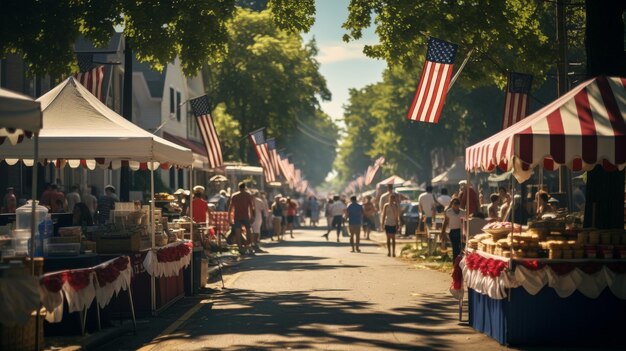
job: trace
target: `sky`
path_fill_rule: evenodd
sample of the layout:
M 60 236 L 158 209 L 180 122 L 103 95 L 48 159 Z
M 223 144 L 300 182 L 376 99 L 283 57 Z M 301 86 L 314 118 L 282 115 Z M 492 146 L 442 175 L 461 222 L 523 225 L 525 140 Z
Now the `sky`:
M 317 59 L 320 63 L 320 72 L 325 77 L 328 89 L 332 92 L 332 101 L 321 103 L 322 110 L 336 120 L 341 120 L 343 116 L 343 106 L 348 103 L 350 88 L 361 88 L 365 86 L 382 80 L 382 73 L 386 66 L 386 61 L 368 58 L 362 52 L 364 44 L 375 44 L 378 40 L 372 27 L 364 32 L 362 38 L 357 41 L 346 43 L 342 41 L 342 37 L 347 31 L 340 27 L 348 17 L 348 8 L 349 0 L 316 0 L 316 20 L 311 30 L 303 35 L 305 41 L 315 38 L 319 51 Z

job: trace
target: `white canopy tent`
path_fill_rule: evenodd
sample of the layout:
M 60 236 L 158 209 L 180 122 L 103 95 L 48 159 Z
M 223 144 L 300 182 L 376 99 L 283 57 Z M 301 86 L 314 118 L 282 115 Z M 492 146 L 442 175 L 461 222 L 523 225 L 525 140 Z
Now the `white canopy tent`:
M 29 135 L 40 130 L 42 126 L 42 116 L 40 103 L 35 101 L 30 97 L 0 88 L 0 145 L 7 139 L 14 145 L 21 141 L 25 134 Z M 32 146 L 28 151 L 32 153 Z
M 92 169 L 98 164 L 107 167 L 118 168 L 122 161 L 128 161 L 130 167 L 137 170 L 142 162 L 152 162 L 154 167 L 164 164 L 188 167 L 192 165 L 193 159 L 191 150 L 172 143 L 150 133 L 117 114 L 101 102 L 79 83 L 70 77 L 37 100 L 41 105 L 43 112 L 43 127 L 39 135 L 40 154 L 39 159 L 53 160 L 58 159 L 70 160 L 69 165 L 75 168 L 82 163 Z M 0 144 L 0 157 L 12 165 L 21 159 L 32 165 L 32 141 L 25 141 L 13 147 Z
M 462 157 L 458 157 L 455 161 L 447 170 L 433 178 L 431 181 L 431 185 L 436 186 L 450 185 L 452 184 L 457 185 L 461 180 L 465 180 L 467 176 L 464 167 L 464 160 Z

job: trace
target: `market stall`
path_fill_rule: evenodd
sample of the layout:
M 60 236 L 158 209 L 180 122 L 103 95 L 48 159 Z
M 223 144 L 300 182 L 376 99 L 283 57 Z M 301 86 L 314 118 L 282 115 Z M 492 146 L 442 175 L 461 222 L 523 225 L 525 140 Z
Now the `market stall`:
M 41 151 L 36 160 L 55 163 L 58 168 L 63 166 L 112 169 L 127 165 L 134 170 L 142 169 L 151 171 L 152 199 L 153 197 L 154 172 L 157 168 L 182 167 L 190 167 L 193 161 L 191 151 L 151 134 L 123 118 L 102 103 L 71 77 L 38 99 L 43 109 L 43 125 L 39 137 L 39 147 Z M 170 241 L 162 235 L 157 236 L 160 224 L 159 213 L 154 208 L 152 201 L 150 206 L 130 203 L 117 205 L 108 225 L 95 228 L 78 228 L 78 233 L 70 231 L 66 238 L 60 238 L 56 248 L 67 249 L 60 252 L 66 254 L 79 254 L 73 249 L 78 246 L 81 253 L 86 250 L 109 256 L 117 254 L 130 254 L 155 249 L 166 244 Z M 32 142 L 27 139 L 21 143 L 12 147 L 0 144 L 0 154 L 2 159 L 9 164 L 15 164 L 21 160 L 27 165 L 33 165 Z M 156 291 L 159 278 L 154 276 L 149 279 L 147 292 L 151 295 L 151 311 L 157 310 Z M 143 302 L 146 296 L 138 296 Z M 178 278 L 182 282 L 182 273 Z M 184 294 L 182 290 L 176 296 Z
M 458 290 L 463 282 L 468 287 L 470 322 L 472 327 L 491 336 L 503 344 L 613 344 L 621 334 L 619 327 L 626 324 L 626 234 L 623 229 L 612 230 L 582 229 L 564 215 L 555 214 L 555 218 L 531 221 L 528 226 L 512 230 L 512 226 L 486 227 L 484 235 L 479 235 L 468 241 L 468 253 L 458 265 L 463 276 L 456 275 L 454 287 Z M 541 166 L 552 171 L 563 165 L 573 170 L 588 170 L 600 164 L 607 170 L 623 170 L 626 165 L 626 79 L 600 76 L 586 81 L 552 103 L 514 125 L 477 144 L 466 149 L 466 170 L 470 172 L 484 171 L 491 172 L 497 167 L 511 172 L 520 183 L 528 179 L 534 167 Z
M 41 318 L 33 312 L 38 310 L 39 302 L 35 274 L 38 274 L 32 254 L 29 261 L 18 261 L 8 262 L 3 258 L 4 263 L 0 264 L 0 311 L 0 348 L 20 348 L 39 349 L 41 344 Z M 31 156 L 36 158 L 38 150 L 37 142 L 38 134 L 42 126 L 42 116 L 40 104 L 29 97 L 0 88 L 0 145 L 4 144 L 11 147 L 34 135 L 34 142 L 29 151 Z M 3 254 L 12 251 L 14 233 L 1 233 L 0 238 L 0 249 Z M 24 233 L 34 242 L 34 228 Z M 31 210 L 34 218 L 35 193 L 33 190 L 33 205 Z M 33 172 L 32 184 L 36 184 L 37 174 Z M 25 267 L 23 263 L 30 263 L 29 267 Z

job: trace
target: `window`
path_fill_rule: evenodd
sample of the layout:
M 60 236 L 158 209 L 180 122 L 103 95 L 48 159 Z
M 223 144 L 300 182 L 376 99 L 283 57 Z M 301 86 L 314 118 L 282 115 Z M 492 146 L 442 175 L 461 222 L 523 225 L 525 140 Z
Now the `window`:
M 176 118 L 179 123 L 181 120 L 181 102 L 182 104 L 181 98 L 181 94 L 178 90 L 176 93 Z
M 175 91 L 174 89 L 170 87 L 170 114 L 174 114 L 175 112 L 175 104 L 176 106 L 175 97 Z

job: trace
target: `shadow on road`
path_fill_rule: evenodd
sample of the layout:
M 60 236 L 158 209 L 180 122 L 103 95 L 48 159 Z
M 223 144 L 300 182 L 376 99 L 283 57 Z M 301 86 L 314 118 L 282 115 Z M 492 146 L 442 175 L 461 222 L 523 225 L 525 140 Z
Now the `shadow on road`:
M 212 336 L 231 335 L 233 341 L 227 349 L 232 350 L 309 349 L 321 343 L 331 345 L 348 345 L 368 347 L 402 350 L 447 350 L 455 347 L 445 338 L 451 331 L 440 326 L 448 323 L 454 310 L 450 308 L 450 302 L 440 296 L 422 296 L 419 305 L 394 309 L 387 312 L 372 312 L 368 303 L 341 298 L 317 296 L 334 290 L 289 291 L 272 293 L 238 289 L 228 289 L 214 296 L 214 308 L 205 314 L 203 319 L 187 324 L 185 335 L 172 336 L 190 341 L 197 338 L 210 341 Z M 283 340 L 269 340 L 253 345 L 237 344 L 237 334 L 242 336 L 272 334 Z M 390 333 L 401 333 L 415 335 L 415 343 L 392 343 L 376 336 Z M 223 349 L 209 347 L 205 350 L 216 350 Z M 294 340 L 285 342 L 284 336 Z

